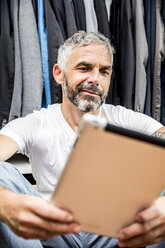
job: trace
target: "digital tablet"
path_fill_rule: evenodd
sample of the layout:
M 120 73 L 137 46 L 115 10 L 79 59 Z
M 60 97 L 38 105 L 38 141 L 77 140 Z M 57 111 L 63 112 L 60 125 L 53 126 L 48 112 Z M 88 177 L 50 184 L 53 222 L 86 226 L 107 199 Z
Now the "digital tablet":
M 80 127 L 80 132 L 68 159 L 51 199 L 57 206 L 72 212 L 76 221 L 80 223 L 82 231 L 113 237 L 117 237 L 119 229 L 130 224 L 134 221 L 136 214 L 141 210 L 147 207 L 154 202 L 154 201 L 165 187 L 165 141 L 157 138 L 108 124 L 105 120 L 90 114 L 86 114 L 83 118 Z

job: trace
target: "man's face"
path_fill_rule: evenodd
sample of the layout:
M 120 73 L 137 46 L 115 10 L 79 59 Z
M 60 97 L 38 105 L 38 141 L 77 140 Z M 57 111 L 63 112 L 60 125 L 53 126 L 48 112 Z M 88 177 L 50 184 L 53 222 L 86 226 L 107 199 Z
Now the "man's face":
M 66 73 L 64 74 L 63 89 L 64 96 L 79 109 L 84 112 L 93 112 L 101 106 L 105 100 L 107 95 L 110 83 L 111 69 L 112 71 L 111 64 L 111 58 L 108 49 L 104 45 L 98 44 L 90 44 L 92 45 L 78 47 L 74 48 L 68 62 L 66 69 Z

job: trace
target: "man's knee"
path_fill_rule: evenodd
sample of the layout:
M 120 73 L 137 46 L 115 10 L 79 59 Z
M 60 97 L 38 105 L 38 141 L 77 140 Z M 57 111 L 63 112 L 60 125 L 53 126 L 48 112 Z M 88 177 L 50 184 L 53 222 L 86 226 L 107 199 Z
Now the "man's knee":
M 18 185 L 19 184 L 22 179 L 22 175 L 20 173 L 13 165 L 6 162 L 0 162 L 0 185 L 11 190 L 15 188 L 17 184 Z M 15 191 L 14 189 L 13 191 Z M 20 179 L 21 177 L 21 180 Z
M 16 193 L 28 194 L 32 195 L 39 196 L 39 194 L 34 188 L 25 178 L 13 165 L 5 162 L 0 162 L 0 185 Z
M 5 162 L 0 162 L 0 170 L 1 174 L 0 172 L 0 177 L 6 177 L 4 176 L 11 177 L 13 176 L 13 174 L 19 175 L 20 173 L 12 164 Z

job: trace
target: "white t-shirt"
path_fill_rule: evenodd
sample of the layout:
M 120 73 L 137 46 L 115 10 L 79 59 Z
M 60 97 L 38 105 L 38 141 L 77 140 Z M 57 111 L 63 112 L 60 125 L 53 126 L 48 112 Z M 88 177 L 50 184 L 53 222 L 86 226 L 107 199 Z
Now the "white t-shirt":
M 29 158 L 32 168 L 32 172 L 37 184 L 37 188 L 44 198 L 48 199 L 54 189 L 60 174 L 64 166 L 69 153 L 76 139 L 77 135 L 65 120 L 61 111 L 61 105 L 59 104 L 49 105 L 48 109 L 42 109 L 26 116 L 10 122 L 0 131 L 0 134 L 6 135 L 16 141 L 19 146 L 19 153 L 26 154 Z M 103 104 L 100 111 L 99 116 L 105 118 L 109 123 L 144 133 L 151 135 L 153 133 L 163 126 L 153 119 L 143 114 L 132 111 L 120 106 L 116 106 L 105 104 Z

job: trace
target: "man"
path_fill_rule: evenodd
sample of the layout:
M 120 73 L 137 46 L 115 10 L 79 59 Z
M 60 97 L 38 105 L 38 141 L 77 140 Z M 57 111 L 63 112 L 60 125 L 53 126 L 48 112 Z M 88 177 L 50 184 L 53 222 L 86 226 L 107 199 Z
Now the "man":
M 105 99 L 108 92 L 112 70 L 113 54 L 113 49 L 108 40 L 102 35 L 80 31 L 67 40 L 59 49 L 58 62 L 54 67 L 53 73 L 56 81 L 62 86 L 63 100 L 62 104 L 54 104 L 47 109 L 43 109 L 35 112 L 23 118 L 20 118 L 9 123 L 1 130 L 0 139 L 0 158 L 2 162 L 7 159 L 17 151 L 25 154 L 29 157 L 32 167 L 32 171 L 37 183 L 37 188 L 39 193 L 24 179 L 16 169 L 7 163 L 1 162 L 0 167 L 0 241 L 1 247 L 38 247 L 72 247 L 118 247 L 139 247 L 160 242 L 165 239 L 165 198 L 160 196 L 152 206 L 138 214 L 134 223 L 128 227 L 120 231 L 119 236 L 119 240 L 88 233 L 80 232 L 80 228 L 79 224 L 75 222 L 72 214 L 56 207 L 51 201 L 47 201 L 39 197 L 41 193 L 44 199 L 49 199 L 52 192 L 65 163 L 67 157 L 76 138 L 79 122 L 84 113 L 89 112 L 107 119 L 110 123 L 132 129 L 141 132 L 149 134 L 162 135 L 165 130 L 160 123 L 145 115 L 128 110 L 120 106 L 115 106 L 104 104 Z

